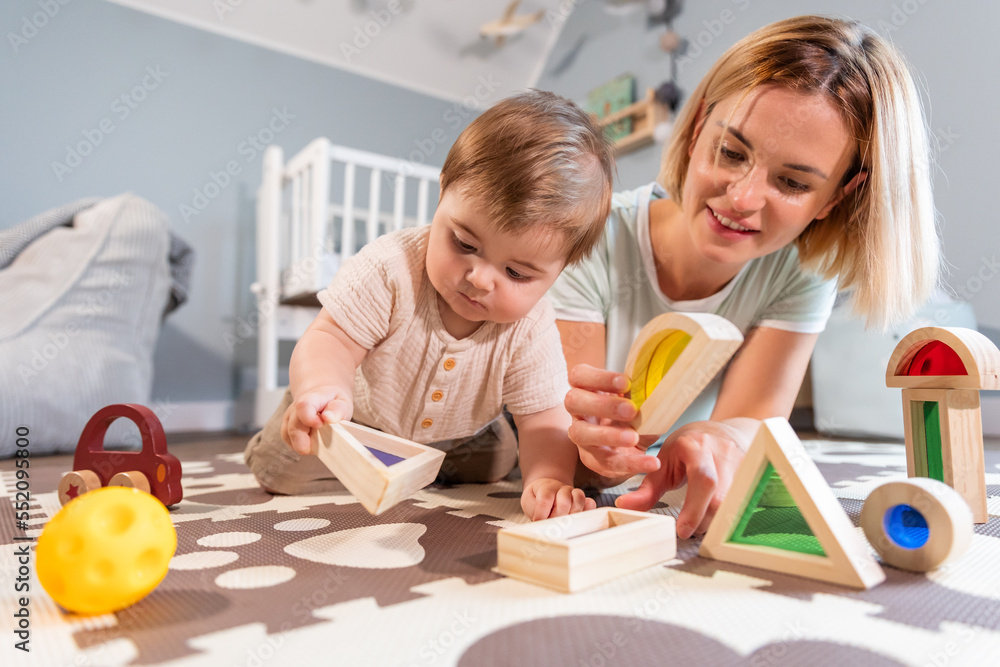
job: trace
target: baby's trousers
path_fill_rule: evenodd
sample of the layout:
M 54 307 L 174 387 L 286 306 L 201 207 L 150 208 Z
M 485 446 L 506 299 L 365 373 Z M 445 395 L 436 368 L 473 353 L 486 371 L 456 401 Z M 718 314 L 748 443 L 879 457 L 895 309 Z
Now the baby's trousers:
M 244 459 L 262 487 L 274 493 L 294 495 L 335 491 L 343 489 L 330 470 L 315 456 L 301 456 L 281 440 L 281 426 L 284 414 L 292 401 L 290 392 L 286 391 L 282 401 L 261 431 L 251 438 L 245 450 Z M 502 414 L 470 437 L 435 442 L 427 445 L 446 452 L 438 478 L 442 483 L 484 483 L 498 481 L 510 473 L 517 464 L 517 437 L 509 417 Z

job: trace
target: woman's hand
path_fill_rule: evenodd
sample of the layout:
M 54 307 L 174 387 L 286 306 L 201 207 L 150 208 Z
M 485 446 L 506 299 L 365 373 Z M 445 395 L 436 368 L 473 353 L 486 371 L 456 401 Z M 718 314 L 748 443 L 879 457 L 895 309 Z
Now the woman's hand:
M 592 499 L 585 496 L 582 490 L 550 478 L 537 478 L 525 486 L 521 498 L 521 506 L 526 516 L 533 521 L 576 513 L 596 508 L 596 502 Z
M 335 423 L 350 419 L 353 413 L 353 397 L 345 392 L 342 387 L 334 385 L 307 390 L 295 398 L 284 414 L 281 429 L 282 439 L 297 453 L 307 455 L 312 453 L 312 431 L 328 423 Z
M 666 491 L 680 487 L 686 482 L 688 486 L 683 505 L 677 520 L 677 535 L 682 538 L 706 532 L 732 482 L 733 477 L 760 422 L 753 419 L 737 418 L 722 422 L 706 421 L 691 423 L 672 433 L 663 444 L 658 455 L 661 467 L 647 475 L 637 490 L 619 497 L 615 505 L 621 508 L 644 511 L 652 508 Z
M 656 440 L 656 436 L 641 436 L 629 425 L 638 413 L 634 404 L 623 396 L 628 389 L 628 378 L 622 374 L 579 363 L 570 370 L 569 379 L 571 386 L 564 403 L 567 410 L 574 418 L 569 430 L 570 438 L 578 448 L 581 461 L 586 467 L 605 478 L 623 480 L 636 474 L 656 471 L 661 465 L 657 458 L 645 455 L 646 449 Z

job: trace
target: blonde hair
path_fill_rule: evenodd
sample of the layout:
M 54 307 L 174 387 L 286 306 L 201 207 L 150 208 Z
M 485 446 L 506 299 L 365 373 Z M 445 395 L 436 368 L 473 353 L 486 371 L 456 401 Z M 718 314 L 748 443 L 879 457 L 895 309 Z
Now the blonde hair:
M 531 90 L 502 100 L 474 120 L 460 135 L 450 150 L 441 172 L 441 197 L 449 188 L 455 188 L 478 203 L 496 230 L 518 234 L 538 225 L 562 234 L 567 244 L 567 265 L 577 262 L 587 256 L 601 236 L 610 210 L 614 163 L 610 144 L 593 118 L 571 101 L 549 92 Z
M 828 279 L 839 276 L 839 288 L 852 290 L 851 304 L 870 326 L 883 328 L 909 318 L 929 297 L 937 284 L 940 265 L 940 242 L 936 231 L 931 182 L 928 133 L 914 81 L 901 54 L 883 38 L 857 22 L 818 16 L 802 16 L 774 23 L 752 33 L 729 49 L 704 77 L 677 118 L 675 134 L 665 150 L 658 180 L 679 204 L 690 159 L 688 153 L 701 108 L 706 117 L 718 102 L 735 94 L 741 99 L 754 89 L 769 84 L 801 92 L 825 94 L 841 114 L 844 123 L 857 141 L 856 153 L 841 185 L 862 171 L 867 175 L 863 183 L 836 205 L 825 219 L 814 220 L 796 240 L 801 264 Z

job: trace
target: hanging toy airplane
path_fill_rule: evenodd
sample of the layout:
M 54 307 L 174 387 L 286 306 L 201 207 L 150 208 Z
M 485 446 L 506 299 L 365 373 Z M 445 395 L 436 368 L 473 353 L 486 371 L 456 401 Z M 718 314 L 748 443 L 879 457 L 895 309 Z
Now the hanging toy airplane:
M 540 21 L 545 15 L 544 9 L 533 13 L 516 15 L 517 8 L 522 0 L 513 0 L 507 7 L 501 19 L 484 24 L 480 28 L 480 37 L 494 38 L 497 46 L 501 46 L 505 41 L 507 37 L 512 36 L 521 32 L 531 25 Z

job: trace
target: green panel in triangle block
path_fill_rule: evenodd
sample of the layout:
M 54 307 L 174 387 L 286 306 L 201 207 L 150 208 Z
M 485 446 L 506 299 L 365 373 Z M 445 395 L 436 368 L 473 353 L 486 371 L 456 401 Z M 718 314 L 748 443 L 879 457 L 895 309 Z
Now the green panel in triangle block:
M 792 499 L 779 475 L 775 473 L 773 465 L 768 463 L 743 514 L 728 541 L 733 543 L 764 546 L 801 553 L 825 556 L 825 552 L 797 506 Z

